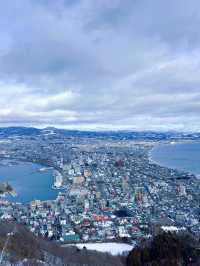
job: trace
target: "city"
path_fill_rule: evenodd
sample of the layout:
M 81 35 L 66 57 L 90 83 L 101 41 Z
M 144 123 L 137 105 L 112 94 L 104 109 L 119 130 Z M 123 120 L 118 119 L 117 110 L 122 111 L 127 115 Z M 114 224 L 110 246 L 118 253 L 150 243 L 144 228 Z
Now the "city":
M 199 197 L 200 181 L 194 175 L 162 167 L 151 161 L 150 152 L 153 147 L 162 143 L 170 143 L 170 140 L 131 140 L 118 138 L 102 139 L 95 137 L 67 137 L 47 128 L 41 135 L 25 136 L 12 136 L 7 138 L 1 137 L 0 146 L 0 157 L 2 162 L 7 163 L 26 161 L 36 163 L 44 166 L 39 170 L 43 172 L 53 169 L 52 188 L 58 191 L 57 199 L 44 201 L 36 200 L 26 204 L 10 202 L 3 196 L 0 201 L 0 219 L 15 221 L 25 225 L 36 235 L 65 244 L 79 243 L 114 242 L 139 243 L 144 239 L 151 239 L 158 230 L 188 231 L 200 237 L 199 213 L 200 195 Z
M 0 266 L 200 266 L 200 88 L 200 2 L 196 0 L 110 0 L 7 0 L 0 2 Z

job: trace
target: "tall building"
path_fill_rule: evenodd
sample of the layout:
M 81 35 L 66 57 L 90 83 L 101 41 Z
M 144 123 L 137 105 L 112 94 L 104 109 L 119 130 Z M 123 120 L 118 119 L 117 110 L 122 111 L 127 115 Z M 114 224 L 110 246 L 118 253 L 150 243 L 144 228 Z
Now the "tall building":
M 75 176 L 73 179 L 73 184 L 76 185 L 81 185 L 85 180 L 84 176 L 80 176 L 82 175 L 78 176 Z
M 187 195 L 186 191 L 186 187 L 185 186 L 181 184 L 180 186 L 179 184 L 178 191 L 179 195 L 182 196 L 186 196 Z
M 129 178 L 126 176 L 124 177 L 122 177 L 122 186 L 123 192 L 126 192 L 128 189 L 129 184 L 128 183 Z

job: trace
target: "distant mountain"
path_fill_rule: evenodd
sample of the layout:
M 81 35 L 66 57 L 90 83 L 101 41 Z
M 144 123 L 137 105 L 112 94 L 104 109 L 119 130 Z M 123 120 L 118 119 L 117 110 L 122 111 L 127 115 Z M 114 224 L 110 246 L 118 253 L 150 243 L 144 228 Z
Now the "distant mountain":
M 36 128 L 30 127 L 3 127 L 5 128 L 0 128 L 0 136 L 14 136 L 18 135 L 20 136 L 25 135 L 23 136 L 39 135 L 41 131 L 41 130 Z
M 123 130 L 115 131 L 86 131 L 74 130 L 58 129 L 53 127 L 49 127 L 42 129 L 35 128 L 31 127 L 9 127 L 5 128 L 0 128 L 0 137 L 23 136 L 27 136 L 50 135 L 58 135 L 67 137 L 71 138 L 73 137 L 88 138 L 92 138 L 107 139 L 107 138 L 123 140 L 123 139 L 132 140 L 178 140 L 182 139 L 195 140 L 200 140 L 200 133 L 192 133 L 176 132 L 172 131 L 166 132 L 143 131 L 121 131 Z

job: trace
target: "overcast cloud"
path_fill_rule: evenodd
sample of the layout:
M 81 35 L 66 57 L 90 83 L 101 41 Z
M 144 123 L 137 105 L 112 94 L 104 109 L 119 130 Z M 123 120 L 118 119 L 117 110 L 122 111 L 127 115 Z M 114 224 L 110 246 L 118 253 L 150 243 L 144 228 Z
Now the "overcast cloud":
M 57 126 L 63 128 L 96 129 L 113 129 L 188 130 L 200 131 L 200 0 L 95 0 L 8 0 L 0 2 L 0 126 L 20 125 L 27 126 Z

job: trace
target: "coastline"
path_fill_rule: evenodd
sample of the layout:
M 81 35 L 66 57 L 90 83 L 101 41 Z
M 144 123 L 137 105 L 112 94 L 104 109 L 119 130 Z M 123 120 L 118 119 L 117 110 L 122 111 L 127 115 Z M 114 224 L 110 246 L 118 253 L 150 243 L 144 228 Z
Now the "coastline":
M 12 192 L 6 192 L 0 193 L 0 198 L 5 198 L 10 195 L 10 196 L 15 197 L 17 197 L 17 193 L 13 190 Z
M 9 159 L 7 163 L 0 166 L 0 183 L 6 180 L 12 183 L 13 190 L 9 193 L 0 194 L 0 197 L 4 199 L 8 199 L 12 202 L 19 202 L 25 204 L 36 199 L 36 198 L 43 201 L 50 200 L 56 200 L 59 192 L 52 188 L 54 183 L 53 174 L 53 167 L 46 166 L 46 165 L 34 162 L 26 161 L 18 161 L 18 163 L 11 163 L 16 160 Z M 46 171 L 38 171 L 41 169 Z M 9 177 L 5 178 L 2 177 Z
M 198 179 L 200 179 L 200 172 L 198 173 L 196 173 L 190 170 L 182 169 L 178 167 L 174 167 L 167 165 L 162 164 L 161 162 L 157 161 L 154 159 L 153 158 L 152 152 L 153 150 L 158 148 L 162 146 L 164 147 L 174 145 L 174 146 L 188 144 L 200 144 L 200 141 L 186 140 L 188 141 L 177 141 L 172 143 L 170 142 L 155 143 L 155 145 L 149 150 L 147 154 L 148 158 L 150 164 L 155 164 L 161 167 L 167 168 L 173 170 L 183 173 L 186 173 L 194 176 Z
M 17 195 L 16 191 L 9 185 L 9 189 L 5 186 L 8 184 L 4 183 L 0 183 L 0 185 L 4 187 L 2 191 L 0 191 L 0 197 L 1 197 L 5 198 L 7 195 L 11 195 L 12 197 L 16 197 Z

